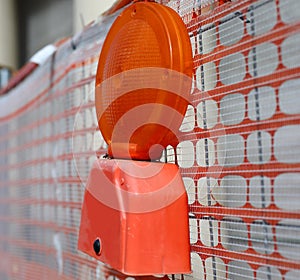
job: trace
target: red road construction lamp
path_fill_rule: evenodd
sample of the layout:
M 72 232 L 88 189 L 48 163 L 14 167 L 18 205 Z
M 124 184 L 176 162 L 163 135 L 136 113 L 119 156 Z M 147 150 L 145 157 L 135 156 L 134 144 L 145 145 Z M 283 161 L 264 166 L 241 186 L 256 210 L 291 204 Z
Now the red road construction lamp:
M 176 12 L 165 6 L 152 2 L 136 2 L 124 10 L 118 17 L 110 29 L 101 51 L 96 78 L 95 103 L 99 127 L 104 138 L 108 145 L 108 158 L 96 160 L 88 178 L 83 205 L 78 245 L 80 250 L 94 257 L 126 275 L 141 275 L 191 273 L 187 197 L 178 166 L 173 164 L 159 162 L 163 150 L 169 145 L 176 146 L 178 142 L 178 131 L 186 111 L 191 88 L 192 66 L 192 55 L 189 37 L 184 24 Z

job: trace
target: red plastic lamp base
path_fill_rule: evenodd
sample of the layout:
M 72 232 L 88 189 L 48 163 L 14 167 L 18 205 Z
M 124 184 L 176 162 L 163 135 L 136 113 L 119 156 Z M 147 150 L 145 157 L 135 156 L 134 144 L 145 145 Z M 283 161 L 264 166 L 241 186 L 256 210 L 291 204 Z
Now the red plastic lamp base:
M 78 246 L 80 250 L 107 264 L 114 269 L 128 275 L 142 275 L 191 273 L 187 196 L 177 165 L 154 162 L 146 162 L 126 160 L 98 159 L 94 164 L 89 177 L 85 194 L 82 212 Z

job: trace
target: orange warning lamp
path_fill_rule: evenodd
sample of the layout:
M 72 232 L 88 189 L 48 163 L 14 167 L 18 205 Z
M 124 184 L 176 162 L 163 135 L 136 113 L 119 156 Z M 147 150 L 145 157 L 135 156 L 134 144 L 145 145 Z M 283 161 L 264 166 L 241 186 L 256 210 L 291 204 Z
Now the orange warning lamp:
M 96 160 L 89 175 L 84 198 L 78 244 L 80 250 L 107 264 L 112 268 L 128 275 L 179 274 L 191 272 L 187 194 L 177 165 L 159 162 L 162 151 L 167 145 L 174 145 L 178 143 L 177 134 L 187 108 L 192 78 L 192 55 L 189 37 L 184 24 L 176 12 L 169 8 L 154 2 L 136 2 L 121 13 L 113 24 L 104 43 L 99 60 L 96 78 L 96 94 L 95 103 L 99 127 L 108 145 L 109 158 Z
M 191 88 L 192 66 L 192 54 L 190 40 L 185 26 L 178 14 L 170 8 L 153 2 L 138 2 L 123 11 L 113 24 L 104 43 L 99 60 L 96 81 L 95 102 L 99 127 L 105 140 L 109 146 L 109 156 L 116 158 L 128 158 L 145 160 L 159 158 L 163 149 L 168 145 L 174 145 L 178 144 L 173 134 L 179 129 L 187 108 Z M 164 110 L 168 105 L 172 110 Z

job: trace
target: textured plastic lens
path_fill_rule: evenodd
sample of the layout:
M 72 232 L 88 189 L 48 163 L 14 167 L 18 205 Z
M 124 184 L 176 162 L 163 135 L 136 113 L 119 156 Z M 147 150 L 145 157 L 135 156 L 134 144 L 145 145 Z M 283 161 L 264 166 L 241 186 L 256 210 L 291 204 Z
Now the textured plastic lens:
M 176 135 L 183 119 L 188 105 L 188 95 L 191 89 L 192 65 L 192 52 L 189 37 L 184 24 L 178 14 L 169 8 L 152 2 L 139 2 L 129 7 L 116 19 L 109 32 L 103 46 L 99 61 L 96 80 L 96 107 L 99 127 L 105 140 L 109 144 L 109 155 L 116 158 L 130 158 L 146 160 L 160 157 L 163 148 L 170 144 L 175 146 L 178 142 Z M 178 83 L 175 88 L 173 82 Z

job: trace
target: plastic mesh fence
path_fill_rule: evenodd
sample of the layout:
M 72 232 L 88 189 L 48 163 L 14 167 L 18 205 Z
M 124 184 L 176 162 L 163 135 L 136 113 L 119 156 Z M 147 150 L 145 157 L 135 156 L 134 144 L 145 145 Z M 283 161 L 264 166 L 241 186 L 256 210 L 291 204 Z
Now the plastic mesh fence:
M 189 197 L 191 256 L 193 273 L 189 275 L 167 275 L 165 279 L 238 279 L 295 280 L 300 278 L 300 99 L 298 91 L 300 87 L 300 0 L 227 1 L 218 7 L 217 1 L 179 1 L 161 1 L 176 10 L 182 17 L 187 26 L 193 47 L 194 65 L 194 82 L 192 101 L 181 127 L 181 141 L 175 149 L 167 148 L 165 157 L 170 162 L 176 162 L 180 167 Z M 99 53 L 104 39 L 115 16 L 104 18 L 62 45 L 51 59 L 37 69 L 23 82 L 0 99 L 0 279 L 122 279 L 127 278 L 110 270 L 100 263 L 77 251 L 77 242 L 85 180 L 97 153 L 105 153 L 106 146 L 98 130 L 94 104 L 94 80 Z

